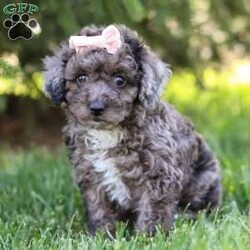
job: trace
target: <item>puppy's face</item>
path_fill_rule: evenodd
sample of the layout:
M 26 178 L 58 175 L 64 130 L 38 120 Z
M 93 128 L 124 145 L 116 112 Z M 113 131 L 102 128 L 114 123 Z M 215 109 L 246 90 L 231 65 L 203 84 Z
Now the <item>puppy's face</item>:
M 164 79 L 169 77 L 171 72 L 169 68 L 146 46 L 141 41 L 137 34 L 124 26 L 116 26 L 120 33 L 122 42 L 121 46 L 115 54 L 110 54 L 103 48 L 91 48 L 88 50 L 77 54 L 74 49 L 70 49 L 68 43 L 61 46 L 54 55 L 50 57 L 46 57 L 44 61 L 45 69 L 44 75 L 45 79 L 45 92 L 51 98 L 53 103 L 57 105 L 66 104 L 66 110 L 70 118 L 72 118 L 82 125 L 91 124 L 108 124 L 117 125 L 129 117 L 135 105 L 140 105 L 146 109 L 151 109 L 155 107 L 159 101 L 160 91 Z M 77 35 L 93 36 L 100 35 L 104 28 L 99 28 L 92 26 L 81 30 Z
M 141 74 L 138 68 L 139 67 L 135 60 L 131 54 L 122 49 L 115 54 L 108 54 L 104 49 L 95 49 L 97 50 L 76 54 L 71 57 L 68 62 L 65 70 L 66 86 L 67 92 L 65 97 L 68 104 L 68 110 L 70 113 L 79 123 L 84 124 L 90 123 L 93 121 L 117 125 L 129 116 L 138 97 L 139 91 L 139 85 L 141 78 Z

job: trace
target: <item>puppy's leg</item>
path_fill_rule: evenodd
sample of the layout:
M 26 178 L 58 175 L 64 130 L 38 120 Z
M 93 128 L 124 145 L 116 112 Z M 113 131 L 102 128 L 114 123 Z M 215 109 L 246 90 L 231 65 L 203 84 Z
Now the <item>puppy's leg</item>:
M 170 164 L 162 157 L 154 154 L 149 150 L 148 151 L 144 150 L 140 156 L 141 161 L 143 164 L 144 170 L 143 175 L 145 180 L 142 185 L 138 191 L 139 201 L 137 204 L 137 220 L 135 226 L 136 231 L 146 232 L 150 235 L 154 234 L 157 225 L 161 225 L 166 233 L 168 233 L 172 226 L 176 212 L 177 204 L 177 200 L 179 200 L 181 190 L 182 190 L 183 173 L 181 169 L 177 168 Z
M 116 210 L 114 204 L 110 202 L 108 198 L 100 184 L 96 175 L 92 170 L 93 168 L 92 164 L 88 161 L 83 161 L 77 153 L 76 149 L 70 157 L 72 164 L 74 167 L 74 177 L 76 185 L 79 187 L 83 200 L 86 211 L 86 215 L 88 231 L 94 235 L 97 230 L 102 229 L 109 234 L 113 234 L 114 230 L 114 224 L 117 217 Z
M 87 221 L 88 229 L 91 234 L 95 234 L 99 229 L 102 230 L 107 233 L 113 235 L 114 233 L 114 225 L 116 218 L 116 214 L 113 208 L 112 209 L 112 205 L 108 200 L 104 192 L 99 189 L 95 188 L 97 187 L 94 187 L 90 188 L 84 188 L 84 190 L 82 190 L 84 200 L 86 208 Z
M 155 197 L 149 196 L 146 192 L 142 195 L 138 209 L 137 216 L 137 218 L 135 226 L 135 230 L 138 232 L 142 232 L 146 233 L 150 236 L 153 236 L 156 230 L 156 226 L 158 225 L 162 226 L 164 231 L 168 233 L 173 223 L 176 210 L 176 204 L 173 202 L 168 202 L 170 201 L 165 202 L 164 200 L 155 200 Z
M 216 209 L 220 203 L 222 190 L 220 180 L 219 165 L 217 159 L 214 157 L 209 148 L 202 138 L 198 137 L 199 147 L 199 156 L 193 167 L 192 175 L 189 182 L 184 186 L 181 198 L 179 203 L 180 207 L 184 208 L 187 212 L 191 212 L 191 216 L 194 217 L 199 210 L 204 209 L 208 209 L 209 212 L 212 209 Z

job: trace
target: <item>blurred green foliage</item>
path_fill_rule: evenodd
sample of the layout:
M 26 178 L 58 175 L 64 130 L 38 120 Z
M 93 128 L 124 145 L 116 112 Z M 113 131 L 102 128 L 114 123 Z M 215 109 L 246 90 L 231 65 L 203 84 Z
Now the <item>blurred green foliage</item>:
M 16 78 L 18 73 L 22 72 L 21 71 L 20 67 L 18 66 L 13 66 L 8 63 L 2 59 L 0 57 L 0 76 L 4 77 L 5 78 Z
M 11 42 L 8 38 L 6 29 L 0 29 L 0 51 L 2 53 L 7 51 L 17 53 L 22 67 L 26 67 L 26 72 L 37 70 L 37 65 L 41 66 L 41 58 L 62 41 L 85 25 L 94 24 L 100 25 L 112 23 L 122 23 L 138 31 L 153 48 L 160 53 L 163 58 L 175 67 L 188 67 L 197 70 L 205 66 L 212 61 L 220 61 L 225 59 L 225 54 L 230 51 L 242 55 L 250 50 L 250 25 L 249 18 L 250 10 L 246 0 L 231 1 L 199 0 L 193 0 L 189 1 L 183 0 L 171 0 L 167 1 L 157 0 L 119 0 L 115 1 L 105 0 L 79 0 L 53 1 L 47 0 L 43 1 L 33 0 L 32 3 L 39 5 L 39 11 L 32 16 L 38 20 L 43 32 L 35 38 L 28 40 L 19 39 Z M 1 9 L 10 1 L 1 1 Z M 7 16 L 2 11 L 2 22 Z

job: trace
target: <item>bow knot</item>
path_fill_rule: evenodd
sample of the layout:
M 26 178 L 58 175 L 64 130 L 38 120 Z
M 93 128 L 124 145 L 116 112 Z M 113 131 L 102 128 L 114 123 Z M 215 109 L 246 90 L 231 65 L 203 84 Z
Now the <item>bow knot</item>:
M 109 54 L 115 54 L 118 49 L 120 48 L 121 44 L 120 32 L 119 31 L 114 25 L 110 25 L 102 31 L 102 34 L 98 36 L 71 36 L 69 40 L 69 47 L 75 49 L 77 53 L 80 53 L 85 51 L 91 48 L 97 47 L 98 48 L 105 48 Z

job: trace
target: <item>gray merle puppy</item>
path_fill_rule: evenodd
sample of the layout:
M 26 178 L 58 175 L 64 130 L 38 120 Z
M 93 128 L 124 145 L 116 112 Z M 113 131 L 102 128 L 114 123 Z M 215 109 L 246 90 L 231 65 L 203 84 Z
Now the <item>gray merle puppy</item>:
M 54 104 L 63 106 L 67 117 L 67 124 L 64 128 L 64 134 L 74 172 L 75 180 L 81 191 L 87 213 L 89 231 L 95 233 L 99 228 L 113 233 L 115 221 L 123 220 L 132 222 L 137 232 L 145 232 L 151 235 L 155 232 L 156 225 L 161 225 L 167 234 L 171 228 L 175 215 L 179 209 L 184 209 L 194 216 L 199 210 L 204 209 L 210 210 L 218 207 L 221 197 L 221 189 L 219 167 L 218 162 L 201 136 L 195 132 L 192 123 L 183 117 L 170 105 L 160 100 L 160 90 L 171 74 L 169 67 L 160 60 L 142 41 L 136 33 L 121 25 L 113 25 L 106 27 L 98 27 L 92 26 L 84 28 L 75 36 L 71 37 L 69 43 L 62 44 L 52 57 L 45 57 L 45 91 Z

